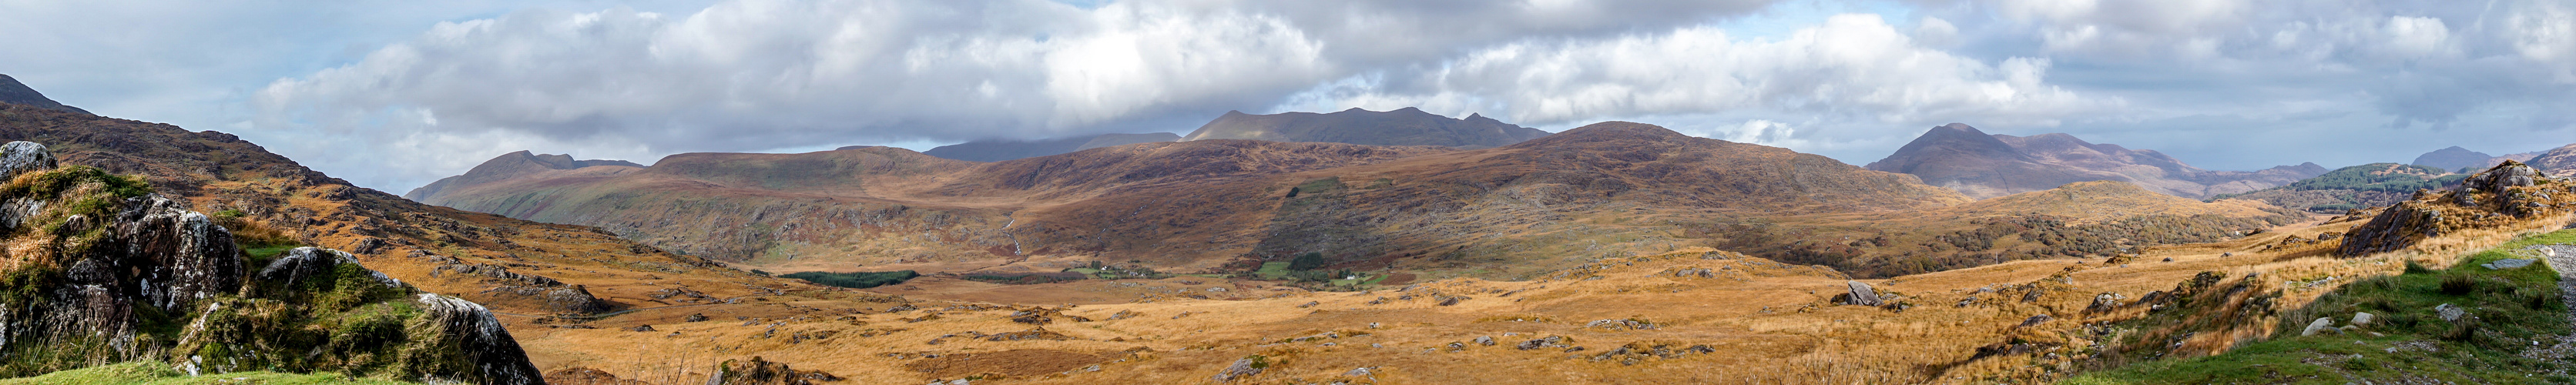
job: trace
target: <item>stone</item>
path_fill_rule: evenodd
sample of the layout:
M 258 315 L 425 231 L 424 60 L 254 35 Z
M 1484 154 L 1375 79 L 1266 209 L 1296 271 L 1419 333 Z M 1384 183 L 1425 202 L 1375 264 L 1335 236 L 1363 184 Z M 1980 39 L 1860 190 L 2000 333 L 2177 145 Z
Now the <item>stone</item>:
M 2363 312 L 2357 312 L 2352 318 L 2350 324 L 2357 326 L 2366 326 L 2371 324 L 2375 321 L 2376 317 L 2374 314 Z
M 1525 341 L 1516 345 L 1517 350 L 1530 350 L 1542 348 L 1561 347 L 1567 347 L 1572 342 L 1571 338 L 1560 336 L 1549 336 L 1547 337 Z
M 462 367 L 426 369 L 454 373 L 450 379 L 473 383 L 529 384 L 542 382 L 542 375 L 526 357 L 526 353 L 487 308 L 469 301 L 430 293 L 420 293 L 417 300 L 425 312 L 424 321 L 438 332 L 428 334 L 436 337 L 436 341 L 424 341 L 440 351 L 454 351 L 463 356 Z
M 1879 306 L 1884 304 L 1871 286 L 1867 284 L 1855 281 L 1847 281 L 1847 285 L 1849 290 L 1848 297 L 1843 303 L 1847 305 L 1868 306 Z
M 1476 344 L 1487 346 L 1492 346 L 1498 344 L 1492 336 L 1480 336 L 1473 340 Z
M 2053 320 L 2054 318 L 2047 314 L 2040 314 L 2026 318 L 2024 322 L 2020 323 L 2015 327 L 2027 327 L 2039 325 Z
M 710 318 L 701 313 L 695 313 L 691 315 L 684 318 L 684 322 L 701 322 L 706 321 Z
M 651 332 L 656 330 L 652 326 L 648 325 L 640 325 L 630 328 L 626 328 L 626 330 L 636 332 Z
M 1256 362 L 1254 358 L 1248 357 L 1236 361 L 1213 377 L 1213 380 L 1220 382 L 1226 382 L 1249 377 L 1260 374 L 1264 369 L 1255 366 Z
M 1360 367 L 1345 372 L 1342 376 L 1353 377 L 1369 377 L 1373 375 L 1373 368 L 1369 367 Z
M 2313 321 L 2305 328 L 2301 334 L 2303 336 L 2313 336 L 2322 333 L 2330 333 L 2339 334 L 2341 330 L 2334 328 L 2334 320 L 2330 317 L 2322 317 Z
M 22 173 L 50 170 L 58 167 L 58 161 L 44 145 L 32 142 L 20 141 L 13 141 L 0 145 L 0 180 L 11 179 Z
M 2437 306 L 2435 310 L 2442 320 L 2448 322 L 2456 322 L 2467 314 L 2465 310 L 2457 306 L 2446 303 Z
M 2512 259 L 2503 259 L 2483 264 L 2481 266 L 2491 270 L 2511 269 L 2524 267 L 2532 265 L 2537 260 L 2533 259 Z

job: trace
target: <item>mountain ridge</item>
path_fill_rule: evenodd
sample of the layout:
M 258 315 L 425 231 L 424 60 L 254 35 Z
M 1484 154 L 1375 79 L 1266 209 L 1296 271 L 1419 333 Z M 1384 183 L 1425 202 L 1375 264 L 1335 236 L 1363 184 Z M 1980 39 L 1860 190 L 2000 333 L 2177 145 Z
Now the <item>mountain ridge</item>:
M 1185 136 L 1184 141 L 1215 139 L 1241 139 L 1292 142 L 1326 142 L 1371 145 L 1412 146 L 1443 146 L 1473 149 L 1503 146 L 1550 135 L 1544 131 L 1505 123 L 1477 114 L 1461 119 L 1432 114 L 1413 107 L 1381 112 L 1354 108 L 1331 113 L 1290 112 L 1265 115 L 1246 114 L 1239 111 L 1229 111 Z
M 5 74 L 0 74 L 0 103 L 17 104 L 47 109 L 95 116 L 95 114 L 79 108 L 62 104 L 45 96 L 31 87 Z
M 1934 127 L 1885 158 L 1864 167 L 1874 170 L 1904 173 L 1922 177 L 1926 183 L 1949 188 L 1979 199 L 2054 188 L 2073 182 L 2104 180 L 2131 181 L 2151 191 L 2195 199 L 2278 186 L 2327 172 L 2326 168 L 2310 163 L 2252 171 L 2213 171 L 2196 168 L 2154 150 L 2130 149 L 2114 144 L 2095 144 L 2061 133 L 2020 136 L 1987 133 L 1965 124 L 1955 123 Z

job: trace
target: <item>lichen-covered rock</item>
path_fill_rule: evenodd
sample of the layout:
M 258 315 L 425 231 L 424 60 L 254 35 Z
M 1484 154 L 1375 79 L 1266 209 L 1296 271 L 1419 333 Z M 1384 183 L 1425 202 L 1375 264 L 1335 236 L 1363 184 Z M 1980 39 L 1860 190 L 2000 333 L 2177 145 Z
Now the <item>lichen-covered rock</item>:
M 2466 178 L 2458 188 L 2449 192 L 2419 191 L 2414 198 L 2378 211 L 2366 222 L 2347 233 L 2337 251 L 2340 255 L 2355 256 L 2406 249 L 2426 239 L 2469 229 L 2498 227 L 2567 210 L 2576 191 L 2568 189 L 2566 183 L 2556 183 L 2529 167 L 2517 162 L 2509 161 Z
M 5 180 L 26 172 L 52 170 L 59 166 L 57 159 L 41 144 L 23 141 L 13 141 L 0 145 L 0 180 Z
M 1885 304 L 1870 285 L 1855 281 L 1847 281 L 1848 293 L 1841 303 L 1846 305 L 1869 306 L 1879 306 Z
M 425 316 L 415 321 L 415 335 L 428 337 L 418 345 L 410 348 L 406 355 L 441 357 L 446 359 L 429 361 L 414 370 L 422 370 L 429 378 L 483 384 L 542 384 L 542 375 L 527 359 L 524 351 L 485 307 L 465 300 L 422 292 L 417 297 Z
M 148 302 L 166 311 L 183 311 L 190 302 L 236 291 L 241 285 L 243 271 L 241 251 L 229 231 L 213 224 L 207 215 L 188 210 L 184 203 L 155 194 L 128 199 L 125 211 L 117 215 L 116 235 L 126 246 L 127 263 L 141 268 L 135 282 Z

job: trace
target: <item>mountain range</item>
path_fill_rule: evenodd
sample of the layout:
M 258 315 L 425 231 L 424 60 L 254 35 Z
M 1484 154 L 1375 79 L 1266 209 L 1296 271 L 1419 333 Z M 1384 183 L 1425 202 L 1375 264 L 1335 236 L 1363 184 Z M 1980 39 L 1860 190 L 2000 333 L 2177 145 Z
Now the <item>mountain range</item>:
M 1866 165 L 1867 169 L 1916 175 L 1931 185 L 1946 187 L 1976 198 L 1990 198 L 2024 192 L 2043 190 L 2074 182 L 2104 180 L 2129 182 L 2151 191 L 2195 199 L 2272 187 L 2323 174 L 2329 170 L 2312 162 L 2251 172 L 2202 170 L 2153 150 L 2134 150 L 2111 144 L 2093 144 L 2066 134 L 2053 133 L 2025 137 L 1986 133 L 1965 124 L 1954 123 L 1933 128 L 1884 159 Z
M 1469 149 L 1497 147 L 1548 136 L 1549 132 L 1505 123 L 1479 115 L 1471 115 L 1465 119 L 1449 118 L 1408 107 L 1391 111 L 1377 112 L 1356 108 L 1325 114 L 1299 112 L 1259 115 L 1230 111 L 1185 136 L 1183 140 L 1240 139 L 1291 142 L 1321 142 L 1393 146 L 1442 146 Z
M 4 74 L 0 74 L 0 103 L 22 105 L 45 109 L 75 113 L 85 115 L 93 115 L 88 111 L 56 102 L 17 80 Z
M 641 169 L 617 165 L 555 170 L 505 155 L 448 184 L 407 194 L 427 203 L 539 221 L 596 226 L 656 246 L 768 270 L 881 270 L 964 271 L 1044 269 L 1029 261 L 1139 261 L 1166 270 L 1226 271 L 1305 253 L 1322 253 L 1335 265 L 1494 277 L 1524 276 L 1573 263 L 1561 255 L 1643 252 L 1708 244 L 1789 261 L 1827 265 L 1866 275 L 1899 274 L 2025 258 L 2116 253 L 2124 248 L 2213 237 L 2287 220 L 2289 214 L 2248 206 L 2207 204 L 2180 198 L 2127 207 L 2078 208 L 2152 192 L 2125 186 L 2075 186 L 2098 196 L 2026 208 L 2011 199 L 1968 208 L 1969 198 L 1901 174 L 1873 171 L 1779 148 L 1692 137 L 1646 124 L 1608 122 L 1488 149 L 1215 139 L 1133 144 L 991 163 L 956 161 L 884 146 L 799 154 L 681 154 Z M 1411 109 L 1388 112 L 1345 112 L 1331 119 L 1383 118 L 1394 123 L 1353 123 L 1342 127 L 1387 127 L 1422 121 L 1425 115 Z M 2019 233 L 2086 238 L 2063 243 L 1989 239 Z M 1934 239 L 1993 226 L 1969 246 Z M 1240 127 L 1243 116 L 1228 115 L 1208 127 Z M 1338 135 L 1321 126 L 1295 130 L 1324 138 Z M 1807 242 L 1821 232 L 1851 241 Z M 2142 234 L 2155 221 L 2186 222 Z
M 2509 154 L 2499 156 L 2473 151 L 2457 146 L 2452 146 L 2420 155 L 2408 164 L 2434 167 L 2451 172 L 2466 173 L 2486 169 L 2508 160 L 2526 162 L 2546 151 Z

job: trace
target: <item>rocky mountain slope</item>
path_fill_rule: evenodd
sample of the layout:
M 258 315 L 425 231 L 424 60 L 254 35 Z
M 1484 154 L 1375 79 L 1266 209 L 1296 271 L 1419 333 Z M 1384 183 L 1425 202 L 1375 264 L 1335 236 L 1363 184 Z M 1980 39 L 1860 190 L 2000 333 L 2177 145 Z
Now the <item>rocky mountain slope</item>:
M 2564 179 L 2576 178 L 2576 144 L 2571 144 L 2540 153 L 2529 159 L 2528 165 L 2542 172 L 2557 178 Z
M 54 101 L 8 75 L 0 74 L 0 103 L 25 105 L 34 107 L 87 115 L 92 114 L 87 111 Z
M 2238 194 L 2221 194 L 2216 199 L 2237 199 L 2256 200 L 2287 208 L 2327 214 L 2340 214 L 2354 210 L 2388 206 L 2408 199 L 2419 189 L 2439 188 L 2450 185 L 2468 176 L 2463 174 L 2450 174 L 2433 166 L 2374 163 L 2337 169 L 2328 173 L 2282 186 Z
M 1626 255 L 1704 244 L 1874 276 L 2019 259 L 2104 254 L 2153 243 L 2211 239 L 2295 217 L 2257 209 L 2170 215 L 2146 209 L 2089 210 L 2004 205 L 1935 216 L 1914 215 L 1967 203 L 1965 198 L 1904 175 L 1870 171 L 1786 149 L 1691 137 L 1650 125 L 1613 122 L 1492 149 L 1463 151 L 1447 148 L 1225 140 L 1137 144 L 993 163 L 960 162 L 884 147 L 797 154 L 683 154 L 640 170 L 594 167 L 503 178 L 469 175 L 460 178 L 498 182 L 452 187 L 424 199 L 429 203 L 541 221 L 598 226 L 656 246 L 773 271 L 873 270 L 1046 272 L 1096 261 L 1129 261 L 1181 271 L 1232 271 L 1303 253 L 1323 253 L 1335 266 L 1491 277 L 1521 277 L 1579 263 L 1566 255 Z M 2126 212 L 2135 214 L 2075 223 L 2043 213 Z M 2124 199 L 2107 193 L 2066 206 L 2095 207 Z M 2039 227 L 1983 223 L 2007 214 Z M 2014 227 L 1961 237 L 1951 233 L 1994 226 Z M 1807 241 L 1820 232 L 1849 238 L 1828 243 Z M 2094 239 L 2080 242 L 2037 241 L 2048 236 Z M 2132 230 L 2161 227 L 2154 238 Z M 2210 205 L 2177 198 L 2180 206 Z
M 2277 186 L 2325 173 L 2326 168 L 2310 163 L 2251 172 L 2202 170 L 2152 150 L 2131 150 L 2116 145 L 2090 143 L 2065 134 L 2047 134 L 2025 137 L 1985 133 L 1967 125 L 1955 123 L 1935 127 L 1884 159 L 1867 165 L 1867 169 L 1920 176 L 1926 183 L 1949 188 L 1979 199 L 2054 188 L 2072 182 L 2108 180 L 2129 182 L 2160 193 L 2198 199 L 2229 193 L 2238 193 Z
M 255 370 L 299 372 L 332 371 L 362 377 L 502 384 L 539 383 L 539 374 L 515 340 L 482 305 L 419 290 L 363 266 L 345 252 L 305 247 L 266 257 L 244 254 L 232 232 L 182 202 L 155 193 L 143 179 L 113 174 L 87 166 L 56 167 L 56 160 L 42 145 L 20 141 L 0 146 L 0 212 L 0 234 L 9 246 L 0 266 L 7 293 L 0 296 L 0 319 L 0 377 L 18 377 L 116 362 L 145 361 L 174 365 L 191 374 Z
M 1409 107 L 1392 111 L 1378 112 L 1355 108 L 1327 114 L 1294 112 L 1266 115 L 1254 115 L 1230 111 L 1185 136 L 1183 140 L 1240 139 L 1291 142 L 1320 142 L 1399 146 L 1443 146 L 1473 149 L 1503 146 L 1546 136 L 1548 132 L 1505 123 L 1479 115 L 1458 119 L 1428 113 Z
M 2566 219 L 2576 214 L 2576 185 L 2552 179 L 2533 167 L 2517 162 L 2509 161 L 2461 180 L 2458 186 L 2445 190 L 2420 190 L 2409 199 L 2387 207 L 2353 212 L 2348 217 L 2369 218 L 2368 222 L 2354 228 L 2346 237 L 2338 251 L 2345 255 L 2355 256 L 2406 249 L 2432 238 L 2451 233 L 2505 228 L 2534 220 L 2553 221 L 2576 227 Z
M 1026 141 L 1008 140 L 982 140 L 937 147 L 922 153 L 932 156 L 949 159 L 984 162 L 992 162 L 1059 154 L 1095 148 L 1142 143 L 1179 141 L 1180 135 L 1168 133 L 1143 133 L 1139 134 L 1107 134 Z M 868 146 L 848 146 L 838 150 L 850 150 Z

